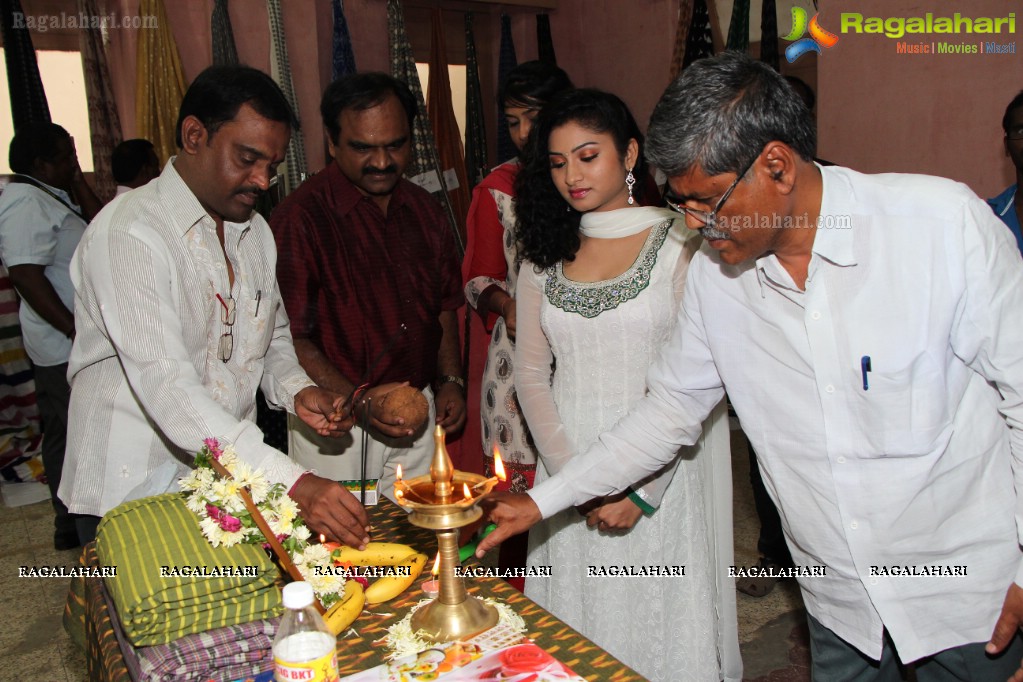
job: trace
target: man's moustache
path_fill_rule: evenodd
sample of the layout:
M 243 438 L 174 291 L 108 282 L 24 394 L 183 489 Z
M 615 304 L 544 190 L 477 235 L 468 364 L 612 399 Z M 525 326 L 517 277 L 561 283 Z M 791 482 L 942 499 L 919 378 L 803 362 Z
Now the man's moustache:
M 388 167 L 381 169 L 370 167 L 365 167 L 362 172 L 363 176 L 372 175 L 382 176 L 387 175 L 392 175 L 397 173 L 397 166 L 388 166 Z

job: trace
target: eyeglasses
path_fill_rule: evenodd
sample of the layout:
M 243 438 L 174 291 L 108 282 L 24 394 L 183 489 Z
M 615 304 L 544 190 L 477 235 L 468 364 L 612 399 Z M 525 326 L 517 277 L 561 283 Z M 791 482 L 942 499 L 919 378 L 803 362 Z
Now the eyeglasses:
M 752 167 L 758 157 L 754 157 L 725 191 L 710 212 L 690 208 L 685 205 L 684 200 L 669 193 L 671 189 L 666 189 L 663 199 L 670 208 L 684 215 L 690 216 L 698 222 L 710 229 L 715 229 L 717 222 L 717 215 L 740 181 Z
M 215 295 L 222 307 L 221 312 L 221 320 L 226 329 L 220 337 L 218 347 L 218 359 L 225 363 L 229 361 L 232 355 L 233 349 L 233 326 L 235 322 L 236 315 L 235 300 L 230 296 L 225 300 L 219 293 Z
M 1007 139 L 1012 140 L 1023 140 L 1023 125 L 1010 128 L 1006 131 L 1006 135 Z

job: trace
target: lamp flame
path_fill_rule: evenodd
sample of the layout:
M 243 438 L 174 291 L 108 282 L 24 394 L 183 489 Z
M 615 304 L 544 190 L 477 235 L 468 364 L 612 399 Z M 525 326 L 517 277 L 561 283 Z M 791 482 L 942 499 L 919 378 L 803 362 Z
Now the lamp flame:
M 436 555 L 431 572 L 433 578 L 436 579 L 439 573 L 439 551 Z
M 321 533 L 319 536 L 320 543 L 323 544 L 326 540 L 325 535 Z
M 400 464 L 398 464 L 396 470 L 396 480 L 401 481 L 403 476 L 402 472 L 402 468 Z
M 498 448 L 495 444 L 494 451 L 494 471 L 497 478 L 503 482 L 507 480 L 506 474 L 502 459 Z
M 468 486 L 467 483 L 463 483 L 463 493 L 466 500 L 468 500 L 472 499 L 472 495 Z

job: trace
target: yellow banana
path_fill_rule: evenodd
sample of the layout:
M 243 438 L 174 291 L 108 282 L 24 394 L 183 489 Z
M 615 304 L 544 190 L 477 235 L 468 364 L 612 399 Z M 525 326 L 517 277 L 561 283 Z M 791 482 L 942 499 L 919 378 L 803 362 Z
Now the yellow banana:
M 383 542 L 371 542 L 367 544 L 365 551 L 343 545 L 332 551 L 332 559 L 337 564 L 342 565 L 347 562 L 354 566 L 389 566 L 401 564 L 416 552 L 412 547 L 403 544 Z
M 376 604 L 388 601 L 396 597 L 407 589 L 420 574 L 428 558 L 425 554 L 416 553 L 400 563 L 394 566 L 399 567 L 409 566 L 409 575 L 393 576 L 387 576 L 379 578 L 368 587 L 365 592 L 366 603 Z
M 362 611 L 365 603 L 365 594 L 362 584 L 354 580 L 346 580 L 345 589 L 341 599 L 330 607 L 323 616 L 328 627 L 335 636 L 340 635 L 359 615 Z

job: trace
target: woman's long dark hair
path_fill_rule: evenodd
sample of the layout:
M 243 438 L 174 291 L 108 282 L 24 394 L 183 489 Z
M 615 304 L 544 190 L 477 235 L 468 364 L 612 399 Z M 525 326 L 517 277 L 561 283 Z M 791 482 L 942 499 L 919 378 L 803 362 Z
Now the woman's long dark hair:
M 516 230 L 519 256 L 542 268 L 547 268 L 562 260 L 572 261 L 580 245 L 579 228 L 581 214 L 570 207 L 558 191 L 551 177 L 549 154 L 549 138 L 553 130 L 568 123 L 575 123 L 594 132 L 611 134 L 621 159 L 625 156 L 630 139 L 635 139 L 641 147 L 643 139 L 635 120 L 622 100 L 613 94 L 594 89 L 579 89 L 563 93 L 545 106 L 532 129 L 523 154 L 525 161 L 515 180 Z M 633 172 L 640 184 L 646 176 L 641 150 Z

